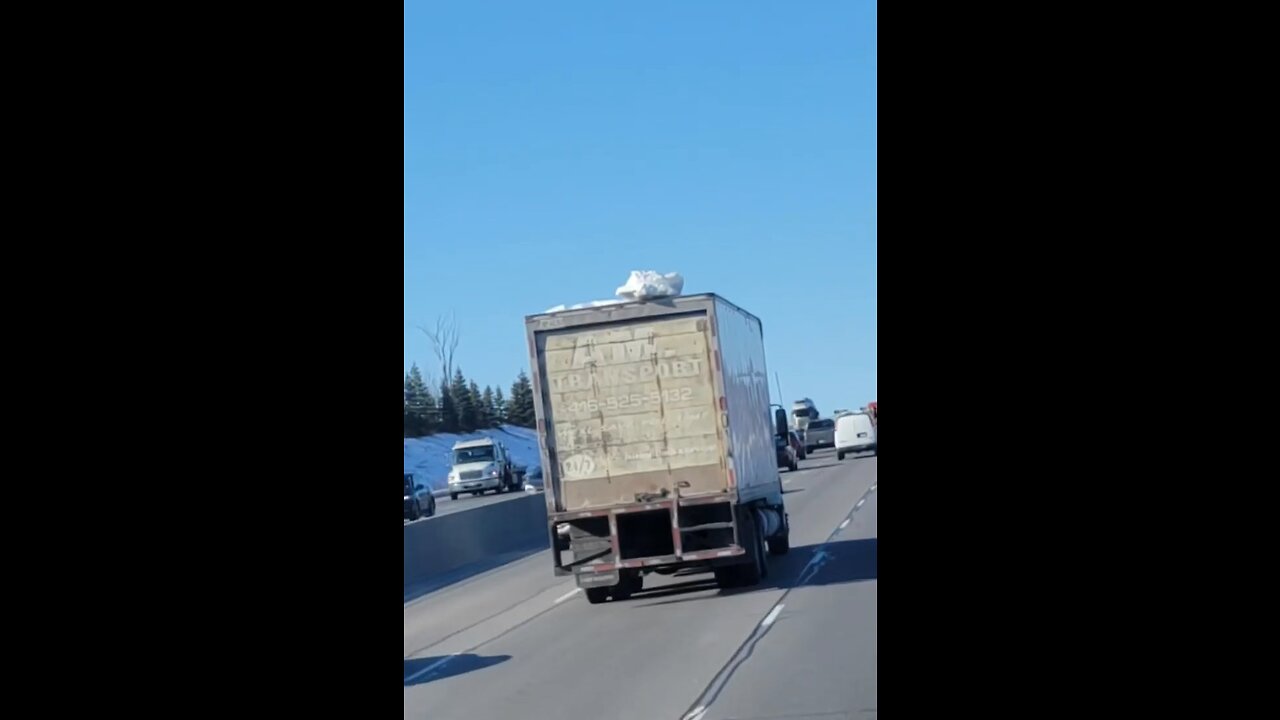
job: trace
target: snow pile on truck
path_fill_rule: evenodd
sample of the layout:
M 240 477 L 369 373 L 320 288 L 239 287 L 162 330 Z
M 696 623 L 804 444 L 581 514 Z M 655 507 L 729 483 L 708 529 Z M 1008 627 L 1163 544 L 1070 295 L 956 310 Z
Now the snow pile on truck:
M 640 301 L 679 296 L 683 290 L 684 280 L 680 273 L 660 274 L 654 271 L 632 271 L 627 283 L 616 289 L 616 296 L 627 301 Z
M 617 299 L 598 300 L 570 305 L 560 304 L 543 312 L 551 313 L 615 305 L 627 302 L 650 300 L 680 296 L 685 282 L 680 273 L 660 274 L 654 271 L 632 271 L 627 282 L 615 291 Z

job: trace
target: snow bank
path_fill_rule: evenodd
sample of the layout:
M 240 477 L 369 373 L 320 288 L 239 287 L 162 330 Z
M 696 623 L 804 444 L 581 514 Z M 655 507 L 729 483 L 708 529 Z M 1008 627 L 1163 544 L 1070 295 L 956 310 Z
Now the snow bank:
M 457 441 L 490 438 L 506 445 L 515 464 L 526 466 L 530 471 L 541 464 L 536 431 L 529 429 L 507 425 L 497 429 L 489 429 L 469 434 L 439 434 L 423 438 L 404 439 L 403 473 L 414 473 L 415 480 L 432 490 L 447 490 L 447 478 L 451 463 L 451 448 Z

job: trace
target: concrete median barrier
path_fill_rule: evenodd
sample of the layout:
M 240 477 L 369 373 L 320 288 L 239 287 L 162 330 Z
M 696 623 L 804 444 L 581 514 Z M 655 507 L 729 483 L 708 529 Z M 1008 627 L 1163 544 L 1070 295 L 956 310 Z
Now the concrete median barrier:
M 534 494 L 437 517 L 404 526 L 404 590 L 439 576 L 496 556 L 548 547 L 546 500 L 543 494 Z

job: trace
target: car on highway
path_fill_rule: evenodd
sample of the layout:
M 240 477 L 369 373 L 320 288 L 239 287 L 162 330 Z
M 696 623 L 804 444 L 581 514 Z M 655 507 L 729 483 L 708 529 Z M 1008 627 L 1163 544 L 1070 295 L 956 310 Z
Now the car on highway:
M 799 469 L 799 461 L 797 452 L 790 442 L 781 435 L 775 435 L 775 444 L 777 455 L 777 467 L 782 468 L 786 468 L 793 472 Z
M 807 457 L 808 451 L 800 437 L 800 434 L 793 430 L 788 433 L 790 442 L 796 453 L 799 460 L 805 460 Z
M 835 447 L 835 435 L 836 421 L 831 419 L 811 420 L 805 432 L 804 443 L 808 452 L 812 452 L 816 448 Z
M 436 509 L 434 496 L 421 484 L 414 482 L 414 476 L 410 473 L 404 473 L 404 509 L 403 520 L 408 521 L 413 521 L 425 516 L 429 517 L 434 516 Z
M 838 460 L 843 460 L 846 454 L 853 454 L 871 451 L 877 451 L 877 440 L 876 429 L 869 414 L 865 412 L 859 412 L 841 416 L 836 420 L 835 443 Z

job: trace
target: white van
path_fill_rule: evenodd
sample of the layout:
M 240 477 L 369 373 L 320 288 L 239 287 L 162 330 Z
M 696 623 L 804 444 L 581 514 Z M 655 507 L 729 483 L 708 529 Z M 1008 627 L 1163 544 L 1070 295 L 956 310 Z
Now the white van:
M 838 460 L 843 460 L 846 453 L 857 453 L 877 450 L 876 430 L 869 415 L 865 413 L 854 413 L 840 416 L 836 419 L 835 442 Z

